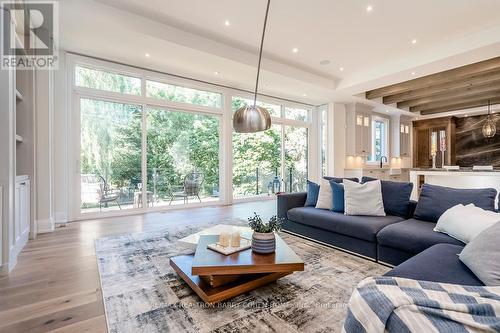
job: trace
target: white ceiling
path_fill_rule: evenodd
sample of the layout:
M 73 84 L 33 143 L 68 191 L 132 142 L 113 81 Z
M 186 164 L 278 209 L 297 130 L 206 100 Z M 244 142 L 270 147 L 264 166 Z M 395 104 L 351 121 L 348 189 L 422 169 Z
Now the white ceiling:
M 406 80 L 500 55 L 500 0 L 316 0 L 312 1 L 288 0 L 272 0 L 264 48 L 265 58 L 263 62 L 262 92 L 317 104 L 335 100 L 349 100 L 350 96 L 377 87 Z M 60 0 L 61 26 L 61 45 L 64 49 L 173 73 L 252 90 L 266 0 Z M 323 60 L 329 60 L 330 64 L 325 66 L 318 63 Z M 371 13 L 366 11 L 367 4 L 373 6 Z M 300 50 L 296 53 L 292 52 L 293 47 Z M 228 19 L 230 26 L 223 24 Z

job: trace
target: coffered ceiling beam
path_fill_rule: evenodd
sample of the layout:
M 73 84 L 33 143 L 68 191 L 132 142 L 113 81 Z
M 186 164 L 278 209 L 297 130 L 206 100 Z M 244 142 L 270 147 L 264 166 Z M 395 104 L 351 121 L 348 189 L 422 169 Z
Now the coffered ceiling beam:
M 447 93 L 455 91 L 462 91 L 480 86 L 491 84 L 500 84 L 500 70 L 485 74 L 481 73 L 472 75 L 463 79 L 418 89 L 410 90 L 402 93 L 386 96 L 383 97 L 383 103 L 389 105 L 389 104 L 398 103 L 410 100 Z
M 498 90 L 482 94 L 479 94 L 471 97 L 461 98 L 451 99 L 453 100 L 440 101 L 431 103 L 421 104 L 410 108 L 410 112 L 415 112 L 422 111 L 430 109 L 447 107 L 462 103 L 472 102 L 477 101 L 482 101 L 496 98 L 500 97 L 500 86 Z
M 422 115 L 429 115 L 447 112 L 452 111 L 467 109 L 481 107 L 485 107 L 485 111 L 487 103 L 488 105 L 488 100 L 490 100 L 492 104 L 500 104 L 500 97 L 494 97 L 496 98 L 488 99 L 476 100 L 447 106 L 443 107 L 438 107 L 424 110 L 419 113 Z
M 500 57 L 496 57 L 491 59 L 449 70 L 408 81 L 372 90 L 366 93 L 366 97 L 370 99 L 403 93 L 412 90 L 419 89 L 439 84 L 455 81 L 475 74 L 482 73 L 486 74 L 500 70 Z
M 466 98 L 473 98 L 478 95 L 481 95 L 499 91 L 500 89 L 500 81 L 495 81 L 495 82 L 479 86 L 471 87 L 472 88 L 459 89 L 451 92 L 439 94 L 431 96 L 427 96 L 420 98 L 405 101 L 397 103 L 398 108 L 414 107 L 419 105 L 451 100 L 458 100 Z

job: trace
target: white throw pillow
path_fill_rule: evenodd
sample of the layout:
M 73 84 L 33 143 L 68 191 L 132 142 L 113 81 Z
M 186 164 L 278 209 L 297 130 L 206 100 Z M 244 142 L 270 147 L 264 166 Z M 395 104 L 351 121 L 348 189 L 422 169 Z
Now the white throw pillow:
M 385 216 L 381 187 L 381 181 L 379 180 L 367 182 L 362 184 L 347 180 L 344 180 L 345 198 L 345 215 L 354 215 L 377 216 Z
M 450 208 L 441 215 L 433 231 L 435 231 L 447 234 L 450 236 L 467 244 L 484 230 L 490 227 L 500 221 L 500 214 L 477 207 L 473 204 L 465 205 L 460 204 Z
M 320 184 L 320 188 L 317 203 L 315 207 L 315 208 L 322 209 L 326 209 L 331 210 L 333 206 L 332 193 L 331 185 L 330 185 L 329 181 L 325 179 L 321 179 Z

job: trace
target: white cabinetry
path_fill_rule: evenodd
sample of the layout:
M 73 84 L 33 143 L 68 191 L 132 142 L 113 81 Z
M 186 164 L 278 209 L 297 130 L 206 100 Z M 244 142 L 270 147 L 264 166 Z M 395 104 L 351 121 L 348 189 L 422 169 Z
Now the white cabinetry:
M 400 157 L 409 157 L 410 155 L 410 132 L 411 128 L 410 123 L 409 121 L 404 121 L 402 120 L 400 124 Z
M 372 127 L 371 125 L 372 121 L 371 110 L 366 106 L 358 104 L 347 105 L 346 120 L 346 155 L 355 156 L 367 156 L 371 154 L 371 133 Z
M 16 176 L 15 197 L 15 216 L 14 223 L 11 229 L 11 245 L 10 243 L 11 251 L 11 260 L 14 260 L 22 249 L 28 240 L 30 229 L 30 218 L 31 214 L 30 203 L 30 179 L 26 176 Z

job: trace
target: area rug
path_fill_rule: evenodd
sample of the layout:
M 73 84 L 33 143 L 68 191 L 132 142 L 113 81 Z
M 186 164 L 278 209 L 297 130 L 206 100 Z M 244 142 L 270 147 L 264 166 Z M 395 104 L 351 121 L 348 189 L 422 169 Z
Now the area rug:
M 169 257 L 194 252 L 176 240 L 215 224 L 213 223 L 187 228 L 170 228 L 157 232 L 129 234 L 97 239 L 95 244 L 108 330 L 113 333 L 132 332 L 340 332 L 346 313 L 348 300 L 357 283 L 366 277 L 384 274 L 388 269 L 373 262 L 285 233 L 280 235 L 305 262 L 305 271 L 293 273 L 273 283 L 214 306 L 205 305 L 189 287 L 169 266 Z M 218 223 L 244 225 L 244 220 L 218 221 Z

